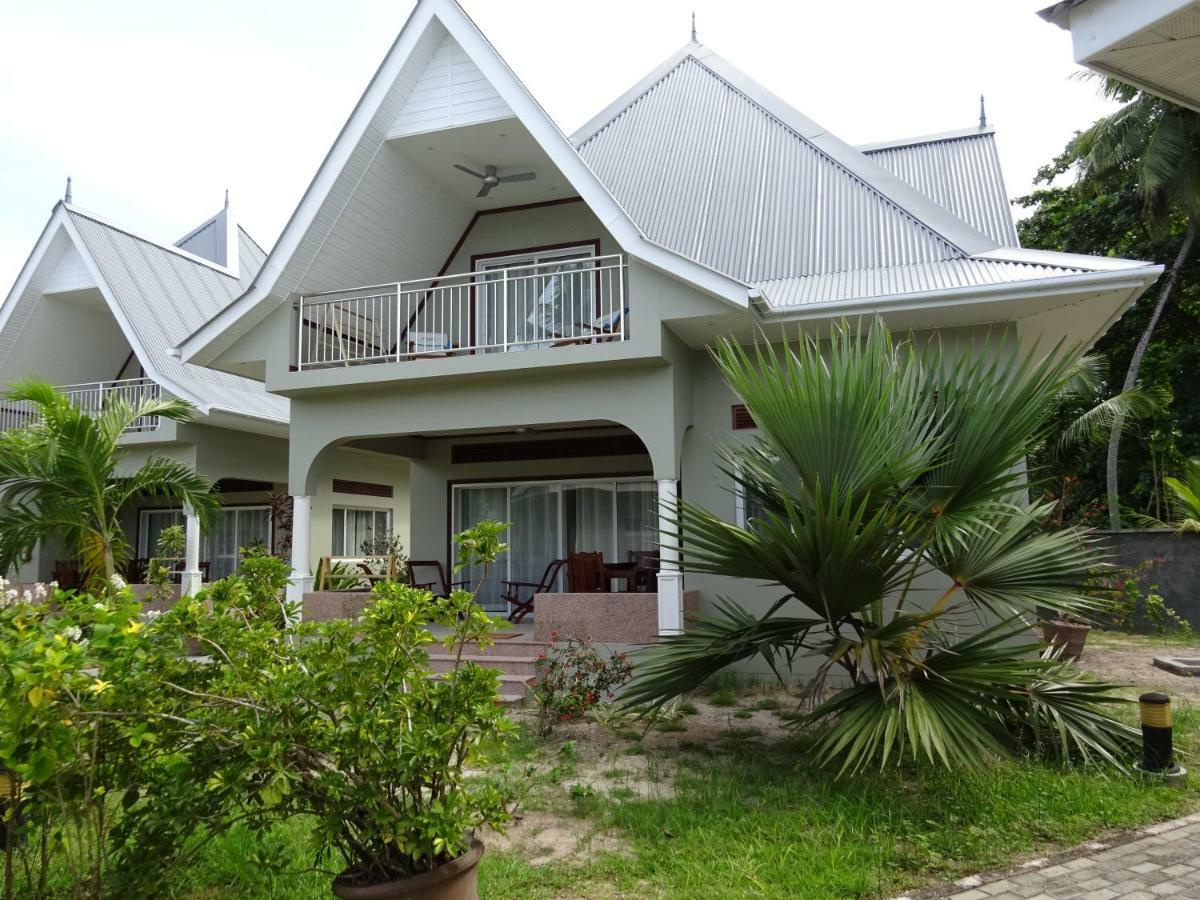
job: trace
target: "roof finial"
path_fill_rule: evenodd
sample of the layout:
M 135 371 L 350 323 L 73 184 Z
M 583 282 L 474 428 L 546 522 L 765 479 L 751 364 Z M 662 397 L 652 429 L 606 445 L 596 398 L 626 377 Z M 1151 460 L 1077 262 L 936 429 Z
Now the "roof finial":
M 68 175 L 66 182 L 66 185 L 64 197 L 64 203 L 68 204 L 72 204 L 72 178 Z
M 224 208 L 227 210 L 229 207 L 229 190 L 230 189 L 226 188 L 224 198 Z
M 692 10 L 691 17 L 691 43 L 698 43 L 695 12 Z
M 985 129 L 987 126 L 987 120 L 986 116 L 984 95 L 981 92 L 980 99 L 980 112 L 979 125 L 980 129 Z

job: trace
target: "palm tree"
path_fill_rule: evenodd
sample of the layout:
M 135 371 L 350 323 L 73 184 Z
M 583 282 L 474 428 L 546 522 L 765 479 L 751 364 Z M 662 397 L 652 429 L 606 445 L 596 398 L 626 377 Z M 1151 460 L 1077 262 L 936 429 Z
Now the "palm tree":
M 1116 113 L 1101 119 L 1075 139 L 1067 149 L 1066 159 L 1079 165 L 1082 179 L 1101 181 L 1104 176 L 1120 170 L 1134 170 L 1144 215 L 1150 227 L 1164 231 L 1181 218 L 1186 224 L 1175 258 L 1163 277 L 1152 312 L 1131 356 L 1121 391 L 1132 389 L 1158 322 L 1171 299 L 1180 274 L 1193 249 L 1200 220 L 1200 114 L 1111 78 L 1104 81 L 1103 94 L 1124 104 Z M 1121 528 L 1118 464 L 1123 419 L 1118 415 L 1110 430 L 1106 466 L 1107 495 L 1111 528 Z
M 757 616 L 730 599 L 719 600 L 717 612 L 642 654 L 626 701 L 656 704 L 685 692 L 728 664 L 760 656 L 776 671 L 803 656 L 820 660 L 809 689 L 819 700 L 837 675 L 845 687 L 815 707 L 805 721 L 822 726 L 816 758 L 848 770 L 909 756 L 951 764 L 976 764 L 1019 734 L 1052 746 L 1061 753 L 1117 760 L 1133 732 L 1101 711 L 1104 704 L 1119 702 L 1110 687 L 1081 680 L 1032 639 L 1028 623 L 1039 609 L 1085 617 L 1099 605 L 1084 592 L 1085 582 L 1103 557 L 1085 530 L 1043 528 L 1054 504 L 1030 503 L 1025 459 L 1054 436 L 1050 415 L 1079 371 L 1067 354 L 944 357 L 937 343 L 894 342 L 882 324 L 863 334 L 842 327 L 825 346 L 810 338 L 780 347 L 760 343 L 750 351 L 726 341 L 715 350 L 716 363 L 759 427 L 753 443 L 723 449 L 723 469 L 754 517 L 742 528 L 701 507 L 684 501 L 676 513 L 682 568 L 780 586 L 777 600 Z
M 59 536 L 78 557 L 88 582 L 110 577 L 129 559 L 129 549 L 117 513 L 128 501 L 141 495 L 154 495 L 192 508 L 206 525 L 221 506 L 209 482 L 183 463 L 155 455 L 130 475 L 119 474 L 125 451 L 119 442 L 127 427 L 143 417 L 156 416 L 183 422 L 191 417 L 192 406 L 178 399 L 149 400 L 133 406 L 123 399 L 113 399 L 99 414 L 89 414 L 45 382 L 26 380 L 16 383 L 5 396 L 12 401 L 27 401 L 35 407 L 34 424 L 0 434 L 0 574 L 26 559 L 40 541 Z

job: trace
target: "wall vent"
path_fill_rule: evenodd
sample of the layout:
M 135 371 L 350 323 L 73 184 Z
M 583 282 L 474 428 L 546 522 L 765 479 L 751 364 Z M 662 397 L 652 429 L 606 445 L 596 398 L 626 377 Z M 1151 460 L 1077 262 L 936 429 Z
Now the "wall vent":
M 385 498 L 393 498 L 393 489 L 392 485 L 350 480 L 333 479 L 332 490 L 336 493 L 349 494 Z
M 731 406 L 731 416 L 732 428 L 735 430 L 753 429 L 757 427 L 753 418 L 744 404 L 735 404 Z
M 633 435 L 604 436 L 486 443 L 456 444 L 451 449 L 451 462 L 455 464 L 619 456 L 641 456 L 646 454 L 646 450 L 640 439 Z

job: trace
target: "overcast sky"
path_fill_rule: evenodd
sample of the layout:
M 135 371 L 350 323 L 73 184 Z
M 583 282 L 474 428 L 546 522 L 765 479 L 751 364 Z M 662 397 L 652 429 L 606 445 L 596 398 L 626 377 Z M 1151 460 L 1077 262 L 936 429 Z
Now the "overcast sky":
M 172 242 L 219 209 L 227 186 L 241 223 L 269 249 L 414 3 L 410 0 L 125 0 L 42 0 L 4 6 L 0 20 L 0 296 L 7 292 L 71 174 L 76 204 L 163 242 Z M 844 140 L 857 144 L 976 125 L 981 91 L 995 126 L 1010 196 L 1027 192 L 1036 169 L 1055 155 L 1073 134 L 1110 109 L 1096 94 L 1095 84 L 1075 79 L 1069 35 L 1034 15 L 1049 0 L 859 0 L 855 2 L 748 0 L 464 0 L 465 7 L 524 83 L 568 134 L 685 42 L 693 7 L 701 41 Z

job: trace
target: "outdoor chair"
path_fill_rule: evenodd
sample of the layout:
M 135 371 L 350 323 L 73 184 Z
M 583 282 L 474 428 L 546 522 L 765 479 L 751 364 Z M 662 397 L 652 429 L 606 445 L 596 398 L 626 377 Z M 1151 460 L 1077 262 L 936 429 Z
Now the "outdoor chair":
M 502 599 L 512 607 L 507 619 L 515 624 L 521 622 L 526 615 L 534 611 L 535 595 L 551 592 L 562 568 L 567 560 L 559 559 L 550 562 L 538 583 L 515 581 L 502 581 Z
M 451 581 L 447 578 L 446 571 L 441 562 L 437 560 L 408 560 L 407 565 L 408 576 L 410 585 L 422 589 L 431 591 L 437 597 L 448 597 L 452 591 L 458 588 L 468 588 L 467 580 Z M 415 570 L 419 569 L 431 570 L 426 576 L 436 575 L 435 580 L 418 581 Z
M 571 591 L 577 593 L 607 593 L 609 589 L 609 577 L 604 565 L 603 554 L 598 551 L 573 553 L 568 556 L 568 577 Z
M 658 573 L 660 568 L 659 556 L 657 551 L 636 551 L 632 550 L 627 552 L 629 561 L 635 568 L 634 586 L 635 591 L 657 592 Z
M 580 335 L 555 335 L 560 339 L 553 342 L 552 346 L 556 347 L 581 344 L 597 343 L 621 339 L 621 321 L 629 314 L 629 309 L 625 308 L 595 318 L 590 324 L 583 326 L 584 330 Z

